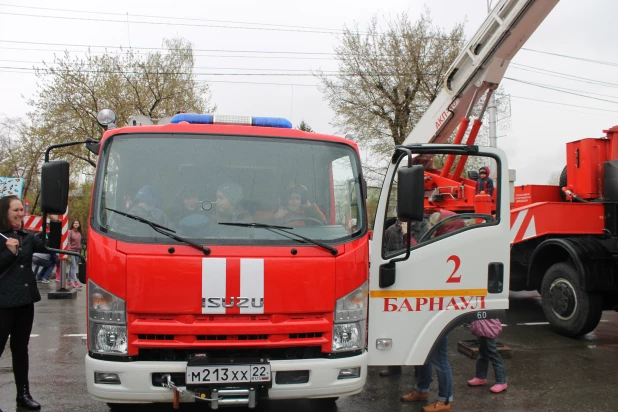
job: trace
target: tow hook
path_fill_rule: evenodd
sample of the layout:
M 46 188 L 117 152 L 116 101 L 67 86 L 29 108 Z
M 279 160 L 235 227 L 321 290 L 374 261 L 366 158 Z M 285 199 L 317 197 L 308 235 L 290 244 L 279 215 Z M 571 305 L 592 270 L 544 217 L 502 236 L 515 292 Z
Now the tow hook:
M 162 386 L 174 391 L 173 409 L 179 409 L 180 395 L 186 394 L 200 400 L 211 402 L 211 410 L 218 410 L 220 406 L 235 406 L 246 405 L 251 409 L 256 407 L 257 395 L 255 388 L 243 389 L 212 389 L 211 394 L 211 398 L 206 398 L 203 393 L 198 396 L 193 392 L 188 390 L 184 390 L 176 386 L 172 380 L 170 374 L 165 374 L 161 377 L 164 379 Z
M 172 380 L 170 374 L 165 374 L 161 377 L 165 380 L 163 381 L 162 386 L 172 390 L 174 395 L 173 400 L 173 409 L 179 409 L 180 395 L 183 394 L 187 394 L 197 399 L 205 401 L 213 401 L 213 399 L 209 399 L 204 397 L 196 396 L 193 392 L 179 388 L 175 384 Z M 216 407 L 212 409 L 217 409 Z M 216 403 L 216 399 L 214 402 Z

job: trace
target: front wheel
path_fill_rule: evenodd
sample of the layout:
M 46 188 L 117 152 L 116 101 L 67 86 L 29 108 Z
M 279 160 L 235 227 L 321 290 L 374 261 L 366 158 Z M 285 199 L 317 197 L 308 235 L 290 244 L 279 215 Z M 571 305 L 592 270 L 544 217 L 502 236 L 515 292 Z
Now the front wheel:
M 599 294 L 589 293 L 582 290 L 577 270 L 569 263 L 561 262 L 553 265 L 546 271 L 541 287 L 542 306 L 546 317 L 553 329 L 563 336 L 572 337 L 580 336 L 588 333 L 595 329 L 599 322 L 602 314 L 602 298 Z

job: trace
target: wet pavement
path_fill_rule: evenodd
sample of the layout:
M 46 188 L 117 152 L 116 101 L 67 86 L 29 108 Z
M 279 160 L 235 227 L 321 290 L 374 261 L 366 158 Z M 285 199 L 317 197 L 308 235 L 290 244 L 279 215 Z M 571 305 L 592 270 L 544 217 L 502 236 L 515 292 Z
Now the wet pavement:
M 498 340 L 512 349 L 512 358 L 505 360 L 509 389 L 503 394 L 490 394 L 488 387 L 470 389 L 465 382 L 474 375 L 475 361 L 457 351 L 458 342 L 474 338 L 463 326 L 449 334 L 449 354 L 454 383 L 453 411 L 618 411 L 618 312 L 605 312 L 601 323 L 595 331 L 580 339 L 565 338 L 555 334 L 545 322 L 537 293 L 521 293 L 511 294 L 511 308 L 507 313 L 507 325 Z M 43 405 L 42 411 L 88 411 L 105 412 L 109 410 L 106 404 L 91 399 L 87 392 L 84 371 L 84 360 L 87 350 L 80 342 L 86 331 L 85 292 L 78 292 L 78 298 L 71 300 L 48 300 L 45 292 L 42 301 L 36 304 L 36 315 L 30 343 L 30 373 L 31 391 L 35 399 Z M 402 376 L 384 378 L 378 377 L 379 368 L 371 367 L 365 390 L 357 395 L 340 399 L 335 403 L 313 400 L 303 400 L 262 402 L 256 410 L 275 412 L 344 411 L 421 411 L 424 403 L 401 403 L 398 397 L 410 391 L 414 383 L 412 367 L 405 367 Z M 15 392 L 8 344 L 0 361 L 0 408 L 6 412 L 15 412 Z M 130 409 L 137 411 L 174 411 L 171 404 L 141 406 Z M 210 410 L 207 405 L 181 404 L 180 411 Z M 434 375 L 430 399 L 437 395 L 437 381 Z M 247 411 L 243 408 L 222 408 L 226 412 Z M 56 286 L 52 285 L 38 284 L 43 292 Z

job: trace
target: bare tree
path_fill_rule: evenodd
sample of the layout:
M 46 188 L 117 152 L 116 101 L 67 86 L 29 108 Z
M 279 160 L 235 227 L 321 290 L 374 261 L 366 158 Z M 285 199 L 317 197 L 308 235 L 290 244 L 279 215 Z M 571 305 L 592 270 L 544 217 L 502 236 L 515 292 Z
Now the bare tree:
M 22 178 L 24 182 L 22 192 L 22 198 L 36 196 L 39 190 L 39 185 L 40 168 L 45 150 L 51 141 L 41 123 L 37 118 L 26 121 L 20 118 L 12 118 L 2 117 L 0 121 L 0 175 Z
M 37 71 L 40 92 L 28 101 L 35 113 L 43 119 L 44 129 L 53 142 L 61 142 L 100 138 L 101 130 L 96 121 L 96 115 L 102 108 L 111 108 L 118 114 L 117 125 L 124 126 L 131 115 L 142 114 L 154 119 L 175 114 L 179 110 L 199 112 L 214 111 L 215 107 L 211 105 L 208 84 L 196 80 L 193 70 L 194 62 L 192 45 L 186 40 L 176 38 L 164 40 L 165 52 L 155 52 L 142 55 L 130 49 L 119 55 L 105 54 L 97 57 L 89 51 L 84 57 L 73 58 L 67 53 L 54 59 L 54 65 L 48 65 Z M 80 146 L 66 149 L 67 155 L 78 160 L 74 166 L 95 166 L 96 161 L 91 153 Z
M 394 146 L 402 143 L 425 111 L 441 90 L 447 69 L 463 47 L 465 40 L 463 23 L 459 23 L 448 32 L 434 25 L 429 12 L 425 11 L 416 22 L 411 22 L 405 13 L 388 22 L 384 30 L 379 27 L 377 17 L 373 18 L 365 33 L 361 34 L 358 28 L 345 28 L 341 42 L 335 49 L 339 63 L 339 73 L 333 78 L 319 71 L 320 88 L 336 115 L 334 124 L 343 133 L 352 133 L 358 143 L 377 153 L 391 152 Z
M 340 42 L 335 48 L 339 64 L 339 73 L 333 76 L 318 71 L 320 89 L 328 101 L 336 116 L 333 123 L 341 134 L 352 135 L 353 139 L 365 152 L 363 166 L 368 179 L 375 184 L 381 183 L 385 172 L 384 168 L 395 146 L 402 143 L 443 88 L 447 70 L 465 45 L 464 24 L 459 23 L 449 30 L 444 30 L 433 23 L 430 13 L 426 10 L 415 22 L 411 22 L 407 15 L 403 14 L 388 22 L 383 29 L 375 16 L 363 34 L 358 28 L 345 28 Z M 502 121 L 508 117 L 508 98 L 498 99 L 498 109 Z M 475 144 L 487 144 L 487 133 L 484 125 Z M 475 169 L 481 166 L 471 159 L 466 165 L 466 170 Z M 482 102 L 478 103 L 472 114 L 478 113 Z M 501 129 L 508 126 L 507 122 L 501 121 Z

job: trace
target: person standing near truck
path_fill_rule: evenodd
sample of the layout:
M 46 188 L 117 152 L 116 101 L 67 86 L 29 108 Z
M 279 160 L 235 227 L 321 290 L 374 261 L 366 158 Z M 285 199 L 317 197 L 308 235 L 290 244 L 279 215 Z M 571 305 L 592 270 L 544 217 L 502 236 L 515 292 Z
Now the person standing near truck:
M 6 196 L 0 200 L 0 273 L 0 357 L 10 336 L 10 347 L 12 355 L 12 365 L 17 391 L 16 404 L 28 410 L 39 410 L 42 406 L 34 400 L 30 394 L 28 374 L 29 364 L 28 345 L 34 317 L 34 303 L 41 300 L 32 267 L 33 252 L 48 253 L 42 239 L 23 229 L 24 208 L 21 200 L 16 196 Z
M 79 221 L 75 220 L 72 224 L 72 228 L 68 231 L 69 233 L 68 237 L 69 241 L 68 250 L 79 253 L 81 252 L 81 241 L 82 237 L 81 230 L 81 225 Z M 74 256 L 71 256 L 71 264 L 67 283 L 67 287 L 74 287 L 79 290 L 83 287 L 77 279 L 78 265 L 78 258 Z

